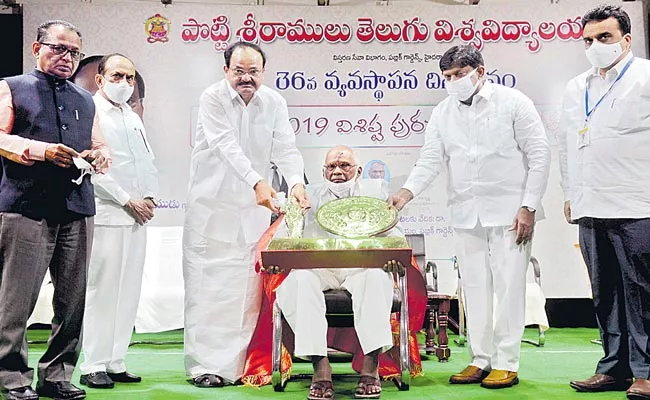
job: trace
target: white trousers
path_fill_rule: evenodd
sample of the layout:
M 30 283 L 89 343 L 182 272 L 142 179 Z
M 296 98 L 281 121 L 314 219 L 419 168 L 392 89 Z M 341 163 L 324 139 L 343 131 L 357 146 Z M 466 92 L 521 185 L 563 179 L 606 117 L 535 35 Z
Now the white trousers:
M 276 298 L 285 318 L 295 334 L 295 344 L 294 355 L 299 356 L 327 356 L 327 321 L 325 317 L 326 308 L 323 291 L 343 288 L 350 292 L 352 296 L 355 329 L 365 355 L 377 349 L 386 349 L 392 346 L 392 335 L 390 323 L 390 317 L 393 295 L 393 281 L 392 276 L 380 269 L 314 269 L 312 270 L 293 270 L 276 291 Z
M 242 376 L 247 349 L 256 325 L 260 308 L 261 294 L 261 279 L 254 271 L 254 257 L 255 243 L 246 243 L 241 231 L 237 243 L 225 243 L 211 240 L 189 229 L 185 229 L 183 241 L 183 273 L 185 289 L 185 310 L 184 314 L 185 336 L 185 366 L 187 375 L 194 377 L 204 374 L 217 374 L 229 382 L 234 382 Z
M 525 311 L 526 272 L 530 254 L 530 244 L 519 246 L 515 244 L 515 231 L 508 231 L 509 227 L 478 227 L 470 230 L 456 229 L 459 239 L 458 258 L 465 302 L 469 347 L 472 360 L 470 364 L 485 370 L 495 369 L 517 371 L 519 367 L 520 341 L 524 331 Z
M 146 248 L 146 228 L 135 224 L 130 226 L 112 226 L 94 225 L 94 241 L 89 265 L 83 333 L 83 345 L 84 361 L 80 366 L 81 374 L 103 371 L 118 373 L 126 371 L 125 358 L 132 334 L 140 295 Z

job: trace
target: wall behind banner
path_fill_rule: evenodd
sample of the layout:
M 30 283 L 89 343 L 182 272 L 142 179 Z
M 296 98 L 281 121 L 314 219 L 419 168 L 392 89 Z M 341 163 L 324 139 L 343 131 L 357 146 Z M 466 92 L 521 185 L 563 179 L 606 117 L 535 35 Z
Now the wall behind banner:
M 47 19 L 65 19 L 77 25 L 84 35 L 84 50 L 88 55 L 121 52 L 131 57 L 147 83 L 145 122 L 161 175 L 162 196 L 155 221 L 156 226 L 182 226 L 192 142 L 199 96 L 206 87 L 223 77 L 223 48 L 241 38 L 258 42 L 269 55 L 265 83 L 281 92 L 289 104 L 296 139 L 306 161 L 306 174 L 311 181 L 320 179 L 325 149 L 340 142 L 356 147 L 367 173 L 384 174 L 392 190 L 397 190 L 405 180 L 418 155 L 426 123 L 433 106 L 446 97 L 438 65 L 440 56 L 452 45 L 470 43 L 482 49 L 490 80 L 519 89 L 532 98 L 541 114 L 554 147 L 563 90 L 569 79 L 588 68 L 581 41 L 579 17 L 595 3 L 588 0 L 557 4 L 497 4 L 482 7 L 423 4 L 416 7 L 377 7 L 221 6 L 183 3 L 166 8 L 159 4 L 136 2 L 113 5 L 73 2 L 55 2 L 24 4 L 24 69 L 33 67 L 33 58 L 29 50 L 37 24 Z M 533 252 L 543 267 L 543 287 L 547 297 L 588 297 L 590 293 L 586 272 L 577 247 L 577 230 L 564 222 L 555 148 L 549 187 L 544 202 L 547 219 L 538 224 Z M 446 177 L 441 175 L 429 190 L 400 214 L 406 231 L 426 233 L 428 257 L 437 259 L 446 288 L 453 291 L 453 272 L 449 260 L 454 254 L 454 236 L 446 207 Z M 632 17 L 634 54 L 646 57 L 645 27 L 641 2 L 621 3 Z

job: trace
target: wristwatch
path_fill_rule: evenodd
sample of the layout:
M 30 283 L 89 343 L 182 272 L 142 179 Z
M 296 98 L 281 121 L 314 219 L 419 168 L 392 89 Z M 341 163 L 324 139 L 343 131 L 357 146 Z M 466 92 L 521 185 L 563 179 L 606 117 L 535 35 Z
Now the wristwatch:
M 145 200 L 148 200 L 152 202 L 154 206 L 155 207 L 159 206 L 158 205 L 154 198 L 152 197 L 145 197 Z
M 521 208 L 525 209 L 531 213 L 533 213 L 533 215 L 536 211 L 536 209 L 529 206 L 522 206 Z

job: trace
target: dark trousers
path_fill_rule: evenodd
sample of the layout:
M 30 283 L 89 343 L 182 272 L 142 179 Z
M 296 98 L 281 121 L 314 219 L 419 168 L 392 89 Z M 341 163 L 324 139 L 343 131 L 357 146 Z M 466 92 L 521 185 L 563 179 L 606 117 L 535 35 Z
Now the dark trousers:
M 48 268 L 54 285 L 52 331 L 47 349 L 39 361 L 38 370 L 39 381 L 70 381 L 79 356 L 87 274 L 87 262 L 91 232 L 88 225 L 90 219 L 84 218 L 62 224 L 49 223 L 45 220 L 36 221 L 14 213 L 0 213 L 0 387 L 10 389 L 31 385 L 33 380 L 33 369 L 28 366 L 26 331 L 26 323 L 35 306 L 45 273 Z
M 642 219 L 605 219 L 583 218 L 579 220 L 579 236 L 582 253 L 588 268 L 593 295 L 593 299 L 605 354 L 597 365 L 596 372 L 619 378 L 650 378 L 650 345 L 649 341 L 650 323 L 650 218 Z

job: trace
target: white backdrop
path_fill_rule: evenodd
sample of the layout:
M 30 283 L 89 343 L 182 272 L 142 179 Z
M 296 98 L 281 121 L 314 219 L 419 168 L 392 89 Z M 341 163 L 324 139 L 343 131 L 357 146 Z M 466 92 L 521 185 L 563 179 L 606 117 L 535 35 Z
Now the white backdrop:
M 327 147 L 341 143 L 356 147 L 364 165 L 371 160 L 383 160 L 389 169 L 391 190 L 397 190 L 405 180 L 423 142 L 424 127 L 433 106 L 446 96 L 438 67 L 439 57 L 452 45 L 470 43 L 482 49 L 491 80 L 520 89 L 533 99 L 544 121 L 554 147 L 563 89 L 568 80 L 588 68 L 581 40 L 579 17 L 595 3 L 589 0 L 566 3 L 527 2 L 478 6 L 449 6 L 426 4 L 410 7 L 368 5 L 335 7 L 293 6 L 234 6 L 198 4 L 178 4 L 167 8 L 155 3 L 90 3 L 55 1 L 25 3 L 24 38 L 26 71 L 34 64 L 30 49 L 37 25 L 48 18 L 65 19 L 77 25 L 83 33 L 83 49 L 88 55 L 121 52 L 132 58 L 146 81 L 145 122 L 161 175 L 161 207 L 157 212 L 148 250 L 147 271 L 172 271 L 174 277 L 180 277 L 180 238 L 194 125 L 199 96 L 206 87 L 223 77 L 223 48 L 241 38 L 258 42 L 269 56 L 264 83 L 279 90 L 287 98 L 298 144 L 306 161 L 306 172 L 309 180 L 320 180 L 320 170 Z M 547 297 L 590 297 L 585 268 L 576 245 L 578 231 L 564 223 L 556 150 L 549 185 L 544 201 L 547 220 L 538 224 L 533 253 L 541 262 L 543 287 Z M 408 231 L 426 233 L 428 258 L 440 259 L 442 287 L 452 292 L 454 285 L 450 262 L 443 261 L 454 255 L 454 233 L 449 223 L 446 205 L 446 177 L 440 176 L 433 186 L 402 212 L 402 223 Z M 642 3 L 621 3 L 632 17 L 634 54 L 646 57 Z M 144 297 L 159 295 L 145 290 Z

